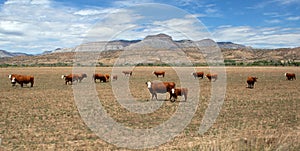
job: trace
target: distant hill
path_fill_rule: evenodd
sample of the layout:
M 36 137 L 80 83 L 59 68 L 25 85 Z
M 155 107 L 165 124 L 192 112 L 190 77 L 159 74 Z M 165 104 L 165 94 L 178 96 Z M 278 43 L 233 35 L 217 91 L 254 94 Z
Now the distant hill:
M 0 50 L 0 58 L 10 57 L 21 56 L 32 56 L 30 55 L 25 53 L 17 52 L 9 52 L 4 50 Z
M 236 44 L 231 42 L 217 42 L 217 43 L 220 48 L 227 49 L 242 49 L 247 47 L 245 46 L 240 44 Z
M 73 64 L 76 53 L 81 52 L 95 52 L 93 53 L 86 53 L 88 57 L 99 57 L 97 63 L 103 65 L 107 65 L 111 66 L 115 64 L 135 64 L 139 63 L 152 64 L 168 64 L 169 62 L 175 62 L 179 64 L 185 63 L 187 58 L 194 64 L 205 64 L 208 57 L 211 59 L 219 59 L 215 57 L 216 50 L 221 50 L 223 59 L 227 62 L 234 64 L 262 63 L 271 62 L 271 63 L 290 62 L 300 62 L 300 47 L 296 48 L 266 49 L 253 49 L 250 47 L 230 42 L 220 42 L 216 43 L 210 39 L 204 39 L 199 41 L 183 40 L 173 40 L 171 36 L 164 34 L 159 34 L 157 35 L 151 35 L 147 36 L 142 40 L 134 40 L 130 41 L 124 40 L 118 40 L 107 42 L 92 42 L 79 45 L 74 48 L 59 48 L 53 51 L 49 51 L 39 55 L 33 56 L 29 56 L 26 54 L 12 54 L 6 51 L 0 51 L 1 56 L 6 56 L 6 58 L 0 58 L 0 64 L 25 65 L 48 64 L 69 65 Z

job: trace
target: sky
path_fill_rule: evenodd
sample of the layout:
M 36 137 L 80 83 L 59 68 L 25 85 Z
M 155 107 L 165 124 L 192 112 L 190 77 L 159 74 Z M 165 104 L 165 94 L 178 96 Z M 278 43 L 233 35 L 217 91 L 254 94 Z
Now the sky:
M 0 50 L 6 50 L 12 52 L 23 52 L 33 54 L 41 53 L 44 51 L 51 51 L 57 48 L 67 48 L 74 47 L 82 43 L 93 41 L 102 41 L 123 39 L 128 40 L 142 39 L 146 36 L 162 33 L 172 36 L 174 40 L 190 39 L 191 40 L 200 40 L 209 38 L 217 42 L 232 42 L 256 48 L 279 48 L 286 47 L 291 48 L 300 46 L 300 0 L 251 0 L 247 1 L 233 0 L 175 0 L 171 1 L 155 0 L 116 0 L 118 1 L 97 0 L 0 0 Z

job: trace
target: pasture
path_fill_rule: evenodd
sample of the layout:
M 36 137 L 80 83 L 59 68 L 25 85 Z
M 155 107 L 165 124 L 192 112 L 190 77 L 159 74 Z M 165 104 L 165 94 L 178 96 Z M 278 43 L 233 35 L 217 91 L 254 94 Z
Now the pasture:
M 226 96 L 218 117 L 212 127 L 204 135 L 197 134 L 203 116 L 208 105 L 211 94 L 211 83 L 207 78 L 195 79 L 190 75 L 194 81 L 200 83 L 200 97 L 196 113 L 189 124 L 178 136 L 164 144 L 149 150 L 277 150 L 300 150 L 300 76 L 299 67 L 226 67 L 227 78 Z M 128 150 L 103 141 L 88 128 L 83 121 L 77 109 L 74 99 L 72 85 L 66 85 L 60 75 L 72 73 L 72 67 L 35 67 L 31 68 L 0 68 L 0 150 L 117 150 Z M 145 83 L 148 80 L 156 80 L 180 82 L 175 72 L 171 67 L 136 67 L 130 77 L 120 73 L 117 80 L 104 83 L 95 83 L 99 98 L 107 113 L 116 121 L 128 127 L 143 129 L 154 127 L 167 120 L 175 113 L 179 103 L 189 103 L 189 99 L 185 102 L 177 102 L 163 101 L 168 94 L 158 95 L 164 103 L 159 109 L 152 113 L 146 114 L 131 113 L 120 105 L 114 96 L 111 83 L 129 80 L 130 91 L 137 101 L 144 102 L 157 100 L 149 100 L 150 94 Z M 35 84 L 31 89 L 28 85 L 21 89 L 20 85 L 12 87 L 7 75 L 13 73 L 35 76 Z M 248 90 L 246 80 L 249 75 L 259 77 L 253 88 Z M 295 72 L 297 79 L 293 81 L 287 81 L 284 72 Z M 105 73 L 111 73 L 112 67 L 97 67 L 96 72 Z M 164 78 L 156 76 L 151 72 L 155 70 L 165 70 L 166 74 Z M 208 73 L 208 67 L 197 67 L 196 70 Z M 78 85 L 92 80 L 91 74 Z

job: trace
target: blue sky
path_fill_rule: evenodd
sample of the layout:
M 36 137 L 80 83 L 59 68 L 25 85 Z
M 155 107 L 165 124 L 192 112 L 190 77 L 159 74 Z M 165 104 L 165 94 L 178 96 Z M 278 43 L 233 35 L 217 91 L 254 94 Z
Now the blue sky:
M 87 41 L 98 41 L 118 39 L 141 39 L 150 34 L 166 33 L 172 36 L 175 40 L 184 39 L 200 40 L 206 38 L 210 38 L 216 41 L 229 41 L 257 48 L 265 48 L 296 47 L 300 46 L 300 0 L 252 0 L 246 1 L 232 0 L 228 1 L 218 0 L 175 0 L 171 1 L 153 0 L 121 0 L 117 1 L 91 0 L 14 0 L 0 0 L 0 49 L 4 50 L 30 53 L 34 54 L 58 48 L 62 48 L 73 47 Z

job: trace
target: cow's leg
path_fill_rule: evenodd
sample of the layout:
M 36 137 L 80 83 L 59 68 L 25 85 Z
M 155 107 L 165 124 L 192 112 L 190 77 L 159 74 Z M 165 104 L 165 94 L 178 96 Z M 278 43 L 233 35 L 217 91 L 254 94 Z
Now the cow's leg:
M 31 85 L 32 88 L 34 83 L 34 82 L 32 80 Z
M 153 100 L 154 96 L 154 93 L 151 93 L 151 97 L 152 95 L 151 99 Z
M 184 93 L 185 101 L 187 101 L 187 95 L 188 94 Z
M 171 102 L 175 102 L 177 99 L 177 95 L 175 94 L 173 95 L 172 95 L 174 99 L 172 101 L 171 96 L 170 94 L 170 100 Z
M 21 87 L 23 87 L 23 83 L 22 82 L 20 83 Z
M 169 93 L 170 95 L 169 100 L 171 100 L 172 96 L 170 91 Z M 177 96 L 175 95 L 174 95 L 175 97 Z
M 158 100 L 157 97 L 157 93 L 154 93 L 156 100 Z

